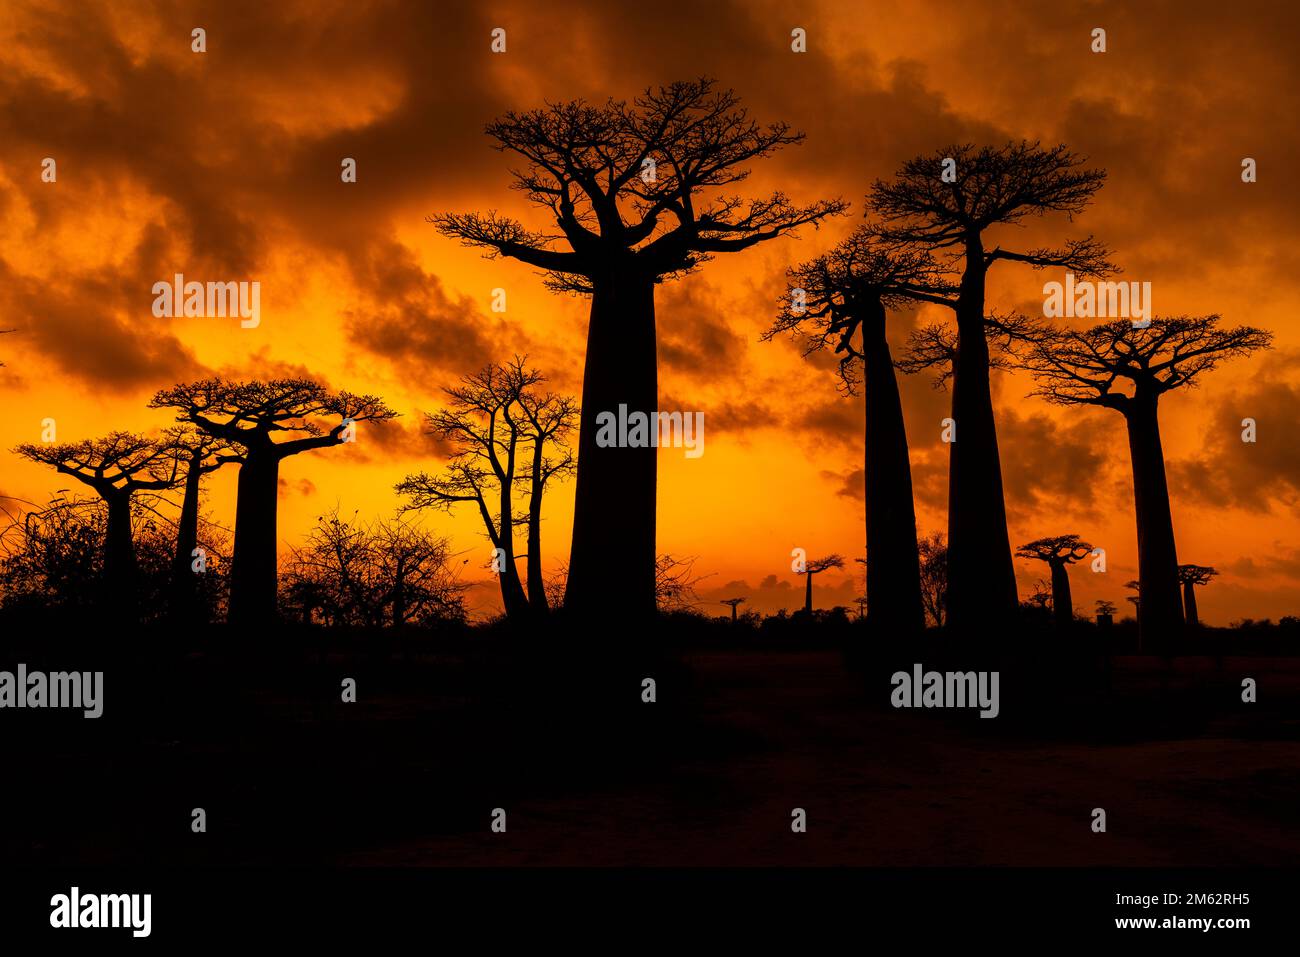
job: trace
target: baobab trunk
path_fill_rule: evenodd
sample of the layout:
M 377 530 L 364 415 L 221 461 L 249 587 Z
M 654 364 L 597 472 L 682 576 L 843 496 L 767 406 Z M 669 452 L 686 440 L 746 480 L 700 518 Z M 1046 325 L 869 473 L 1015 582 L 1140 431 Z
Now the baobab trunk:
M 230 577 L 230 622 L 242 625 L 268 625 L 274 621 L 276 614 L 277 566 L 277 510 L 279 457 L 273 452 L 254 451 L 250 449 L 239 471 L 237 487 L 236 522 Z
M 1198 612 L 1195 595 L 1195 585 L 1190 581 L 1183 582 L 1183 599 L 1186 624 L 1190 627 L 1195 627 L 1199 625 L 1199 621 Z
M 1054 620 L 1057 628 L 1063 630 L 1069 628 L 1073 621 L 1072 599 L 1067 564 L 1063 562 L 1050 562 Z
M 573 534 L 565 607 L 581 615 L 645 618 L 654 614 L 655 598 L 656 448 L 598 447 L 598 415 L 608 412 L 618 419 L 621 404 L 628 413 L 639 411 L 652 416 L 657 410 L 657 370 L 653 279 L 629 268 L 597 280 L 592 301 L 584 375 L 578 453 Z
M 116 489 L 106 497 L 107 517 L 103 558 L 104 579 L 109 591 L 108 600 L 110 606 L 120 612 L 131 612 L 135 606 L 137 579 L 137 564 L 132 536 L 130 502 L 130 494 Z
M 1183 611 L 1178 588 L 1178 565 L 1164 461 L 1158 422 L 1158 405 L 1155 397 L 1139 391 L 1130 402 L 1126 413 L 1133 474 L 1139 565 L 1140 632 L 1144 635 L 1155 636 L 1158 645 L 1146 644 L 1154 650 L 1167 649 L 1183 624 Z
M 199 504 L 202 474 L 202 458 L 191 458 L 186 475 L 181 511 L 178 526 L 176 549 L 172 565 L 172 614 L 178 617 L 190 618 L 195 610 L 197 593 L 195 574 L 192 570 L 193 553 L 198 543 Z
M 877 303 L 873 315 L 863 321 L 865 421 L 865 463 L 868 620 L 886 630 L 911 632 L 923 630 L 924 624 L 912 483 L 907 438 L 896 374 L 885 332 L 885 309 Z
M 546 613 L 548 608 L 542 571 L 540 536 L 540 520 L 544 486 L 539 479 L 543 466 L 543 444 L 539 439 L 535 444 L 533 452 L 533 479 L 529 505 L 527 530 L 527 589 L 530 606 L 535 612 Z
M 805 604 L 804 610 L 807 615 L 811 616 L 813 611 L 812 598 L 812 584 L 813 574 L 810 570 L 805 572 L 806 581 Z
M 985 334 L 983 248 L 977 237 L 967 241 L 966 269 L 962 279 L 957 310 L 958 346 L 953 366 L 952 417 L 955 423 L 955 441 L 950 445 L 947 622 L 949 626 L 965 630 L 1007 621 L 1017 608 L 1018 601 L 1005 507 L 997 437 L 991 398 L 988 347 Z

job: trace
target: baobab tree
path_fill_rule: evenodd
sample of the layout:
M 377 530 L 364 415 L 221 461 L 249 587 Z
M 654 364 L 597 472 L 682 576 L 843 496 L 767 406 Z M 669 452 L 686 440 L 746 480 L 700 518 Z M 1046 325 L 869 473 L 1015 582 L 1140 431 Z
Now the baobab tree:
M 804 611 L 808 616 L 812 616 L 813 575 L 823 572 L 832 568 L 842 568 L 844 564 L 844 558 L 837 554 L 832 554 L 819 559 L 804 561 L 802 570 L 796 573 L 805 575 L 806 579 Z
M 166 430 L 167 441 L 183 476 L 183 497 L 177 529 L 176 545 L 172 565 L 172 614 L 181 619 L 192 618 L 197 609 L 200 592 L 195 576 L 194 563 L 199 542 L 200 503 L 203 477 L 229 464 L 243 463 L 242 449 L 223 438 L 208 435 L 191 426 L 182 425 Z
M 224 440 L 242 450 L 243 458 L 238 477 L 235 532 L 230 574 L 230 622 L 237 624 L 267 624 L 275 619 L 277 590 L 277 502 L 280 462 L 293 455 L 355 441 L 359 422 L 388 420 L 398 415 L 375 396 L 330 391 L 322 384 L 304 379 L 229 382 L 213 378 L 158 391 L 149 406 L 176 409 L 178 421 L 190 424 L 208 436 Z
M 731 609 L 731 619 L 733 626 L 737 621 L 737 606 L 747 601 L 747 597 L 738 597 L 734 598 L 724 599 L 720 601 L 721 604 L 728 605 Z
M 723 191 L 747 177 L 747 164 L 803 140 L 783 122 L 764 127 L 749 117 L 735 93 L 704 79 L 649 89 L 631 102 L 610 100 L 602 106 L 572 100 L 525 112 L 509 112 L 486 127 L 499 149 L 522 157 L 523 167 L 513 172 L 516 188 L 554 220 L 558 235 L 535 231 L 496 213 L 440 214 L 430 218 L 442 234 L 546 271 L 550 288 L 592 297 L 582 395 L 573 535 L 565 607 L 577 613 L 612 609 L 622 617 L 650 615 L 654 609 L 656 447 L 600 447 L 596 417 L 625 408 L 652 414 L 658 403 L 654 288 L 657 283 L 685 275 L 719 253 L 738 252 L 842 212 L 846 204 L 836 199 L 799 207 L 781 192 L 750 201 Z
M 1096 614 L 1098 624 L 1102 624 L 1104 619 L 1111 620 L 1117 611 L 1117 607 L 1112 601 L 1099 599 L 1094 602 Z
M 1199 619 L 1194 587 L 1206 585 L 1214 577 L 1218 575 L 1217 569 L 1209 566 L 1201 566 L 1193 564 L 1180 564 L 1178 568 L 1178 577 L 1182 590 L 1186 624 L 1190 627 L 1199 627 Z
M 1068 566 L 1088 557 L 1093 550 L 1093 546 L 1073 534 L 1038 539 L 1020 546 L 1016 554 L 1021 557 L 1042 561 L 1048 564 L 1050 570 L 1051 592 L 1054 621 L 1058 629 L 1067 629 L 1073 621 L 1073 609 L 1068 570 Z
M 405 509 L 437 508 L 449 511 L 460 503 L 477 507 L 494 554 L 492 568 L 499 576 L 506 615 L 519 617 L 528 611 L 545 611 L 548 606 L 542 574 L 540 523 L 544 491 L 550 480 L 572 471 L 572 457 L 566 440 L 575 412 L 573 399 L 536 391 L 544 376 L 528 368 L 521 356 L 503 365 L 493 364 L 462 378 L 460 385 L 444 390 L 449 402 L 443 410 L 425 415 L 429 433 L 451 443 L 456 453 L 439 474 L 409 474 L 395 489 L 408 499 Z M 516 563 L 514 529 L 524 523 L 528 531 L 529 590 L 525 592 Z M 516 486 L 526 484 L 529 502 L 522 517 L 515 512 L 514 495 Z
M 178 467 L 168 443 L 125 431 L 115 431 L 101 438 L 61 444 L 24 444 L 15 448 L 15 453 L 32 461 L 48 465 L 88 486 L 104 501 L 107 515 L 103 543 L 103 574 L 109 600 L 125 613 L 133 612 L 137 581 L 137 564 L 132 533 L 132 498 L 138 491 L 170 489 L 177 483 Z
M 927 249 L 914 244 L 886 242 L 870 227 L 860 227 L 832 251 L 789 270 L 789 289 L 778 318 L 763 339 L 788 331 L 803 339 L 805 356 L 831 347 L 842 356 L 839 367 L 842 387 L 852 395 L 860 387 L 865 400 L 865 517 L 867 550 L 866 595 L 871 622 L 892 631 L 921 631 L 924 627 L 914 504 L 907 437 L 894 363 L 886 335 L 887 310 L 905 302 L 910 295 L 942 296 L 953 293 Z
M 986 231 L 1054 212 L 1071 216 L 1081 212 L 1105 180 L 1105 171 L 1083 167 L 1084 160 L 1063 146 L 1043 148 L 1037 143 L 1023 142 L 997 147 L 953 146 L 905 162 L 892 181 L 876 181 L 868 199 L 890 239 L 917 243 L 950 257 L 952 269 L 961 271 L 958 294 L 943 301 L 955 314 L 957 332 L 952 380 L 952 415 L 956 435 L 949 447 L 948 572 L 948 624 L 965 629 L 1008 617 L 1017 606 L 1016 584 L 1008 534 L 1000 461 L 990 386 L 990 355 L 986 332 L 985 296 L 988 271 L 999 262 L 1022 263 L 1037 269 L 1059 266 L 1082 276 L 1102 276 L 1112 270 L 1104 247 L 1091 237 L 1069 241 L 1062 247 L 1015 251 L 990 243 Z
M 1094 405 L 1121 412 L 1126 421 L 1132 467 L 1139 564 L 1140 629 L 1168 642 L 1185 621 L 1178 585 L 1178 562 L 1158 416 L 1160 397 L 1173 389 L 1197 386 L 1199 378 L 1229 358 L 1248 355 L 1271 344 L 1271 333 L 1251 327 L 1220 328 L 1218 315 L 1196 317 L 1153 317 L 1148 326 L 1137 328 L 1127 319 L 1097 325 L 1083 331 L 1043 327 L 1025 349 L 1021 364 L 1033 374 L 1038 384 L 1033 394 L 1059 405 Z

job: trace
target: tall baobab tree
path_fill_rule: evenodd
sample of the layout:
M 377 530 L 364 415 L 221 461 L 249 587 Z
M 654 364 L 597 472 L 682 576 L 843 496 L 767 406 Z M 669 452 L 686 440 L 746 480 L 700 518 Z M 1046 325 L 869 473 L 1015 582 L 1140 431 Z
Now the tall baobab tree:
M 242 449 L 223 438 L 211 436 L 191 426 L 182 425 L 166 430 L 167 441 L 183 475 L 183 495 L 172 567 L 172 614 L 183 619 L 191 618 L 196 610 L 200 592 L 193 571 L 194 554 L 199 544 L 200 505 L 203 476 L 213 473 L 225 465 L 244 461 Z
M 951 258 L 952 267 L 961 271 L 958 295 L 945 303 L 955 312 L 957 336 L 952 379 L 952 417 L 956 426 L 955 440 L 950 444 L 948 534 L 948 623 L 964 629 L 1007 617 L 1017 606 L 1017 592 L 1008 533 L 1000 462 L 990 386 L 990 357 L 986 331 L 985 302 L 987 273 L 998 262 L 1022 263 L 1037 269 L 1059 266 L 1082 276 L 1101 276 L 1112 270 L 1104 247 L 1091 237 L 1068 241 L 1064 247 L 1017 251 L 990 244 L 985 232 L 1053 212 L 1072 216 L 1081 212 L 1106 179 L 1104 170 L 1085 168 L 1083 159 L 1062 146 L 1043 148 L 1037 143 L 1023 142 L 997 147 L 953 146 L 905 162 L 892 181 L 876 181 L 869 197 L 870 205 L 883 221 L 887 234 L 896 240 L 919 243 Z
M 592 297 L 581 407 L 573 537 L 565 606 L 576 613 L 611 610 L 622 616 L 654 613 L 656 448 L 600 447 L 596 417 L 620 408 L 653 413 L 658 403 L 654 288 L 657 283 L 687 274 L 717 254 L 740 251 L 844 211 L 845 203 L 834 199 L 799 207 L 780 192 L 750 201 L 724 191 L 748 176 L 747 164 L 803 139 L 783 122 L 764 127 L 749 117 L 735 93 L 702 79 L 649 89 L 631 102 L 611 100 L 602 106 L 577 100 L 504 115 L 486 127 L 499 149 L 522 157 L 523 167 L 514 171 L 515 187 L 553 219 L 559 234 L 541 233 L 496 213 L 440 214 L 430 219 L 442 234 L 546 271 L 550 288 Z
M 241 449 L 244 457 L 238 475 L 235 534 L 230 574 L 230 622 L 237 624 L 263 625 L 275 619 L 277 590 L 277 502 L 280 462 L 293 455 L 355 441 L 357 423 L 390 419 L 398 415 L 375 396 L 330 391 L 323 385 L 305 378 L 239 382 L 207 379 L 159 391 L 150 402 L 151 408 L 176 408 L 178 420 Z
M 747 597 L 737 597 L 735 598 L 723 599 L 719 603 L 730 606 L 731 612 L 731 619 L 733 626 L 737 621 L 737 606 L 747 601 Z
M 124 612 L 133 611 L 138 574 L 132 529 L 132 498 L 138 491 L 170 489 L 177 483 L 178 467 L 168 443 L 125 431 L 115 431 L 101 438 L 61 444 L 24 444 L 15 448 L 15 453 L 32 461 L 48 465 L 90 487 L 106 503 L 107 521 L 103 544 L 103 569 L 108 598 Z
M 1178 577 L 1182 590 L 1186 624 L 1190 627 L 1199 627 L 1199 619 L 1195 594 L 1195 587 L 1206 585 L 1214 577 L 1218 575 L 1217 569 L 1209 566 L 1201 566 L 1193 564 L 1180 564 L 1178 568 Z
M 865 517 L 867 550 L 866 595 L 870 621 L 892 631 L 921 631 L 924 627 L 914 504 L 907 436 L 894 363 L 886 335 L 886 310 L 904 303 L 911 294 L 943 295 L 952 293 L 927 249 L 913 244 L 887 243 L 870 227 L 861 227 L 832 251 L 789 270 L 788 293 L 775 325 L 764 336 L 765 340 L 787 330 L 802 338 L 806 355 L 829 348 L 842 355 L 839 370 L 842 387 L 852 395 L 860 385 L 865 401 Z
M 1033 394 L 1059 405 L 1094 405 L 1120 412 L 1126 420 L 1132 466 L 1139 563 L 1140 629 L 1167 643 L 1185 620 L 1178 585 L 1178 562 L 1158 416 L 1160 398 L 1172 389 L 1196 386 L 1200 377 L 1228 359 L 1247 355 L 1269 346 L 1272 334 L 1252 327 L 1219 328 L 1219 315 L 1196 317 L 1152 318 L 1149 326 L 1136 329 L 1129 320 L 1119 320 L 1079 330 L 1043 328 L 1026 349 L 1022 362 L 1039 383 Z
M 1038 539 L 1020 546 L 1017 551 L 1017 556 L 1047 562 L 1051 577 L 1051 592 L 1054 620 L 1058 629 L 1067 629 L 1073 621 L 1073 609 L 1068 570 L 1068 566 L 1085 558 L 1093 551 L 1093 546 L 1073 534 Z
M 408 498 L 407 509 L 438 508 L 449 510 L 462 502 L 476 505 L 495 555 L 493 566 L 498 573 L 507 616 L 519 616 L 530 610 L 546 610 L 545 584 L 541 572 L 540 520 L 544 489 L 550 480 L 571 470 L 572 457 L 565 441 L 574 413 L 573 399 L 536 391 L 544 376 L 526 367 L 523 357 L 502 365 L 492 364 L 463 378 L 460 385 L 444 390 L 449 400 L 445 409 L 426 415 L 429 433 L 451 443 L 456 452 L 441 473 L 408 475 L 395 489 Z M 526 593 L 517 570 L 514 531 L 517 524 L 527 525 L 529 546 L 529 589 Z M 528 486 L 528 505 L 523 516 L 516 514 L 513 494 L 518 485 Z
M 807 615 L 811 616 L 813 609 L 812 599 L 813 589 L 813 575 L 823 572 L 832 568 L 842 568 L 844 564 L 844 558 L 837 554 L 832 554 L 819 559 L 805 561 L 803 570 L 796 573 L 806 575 L 805 600 L 804 610 Z

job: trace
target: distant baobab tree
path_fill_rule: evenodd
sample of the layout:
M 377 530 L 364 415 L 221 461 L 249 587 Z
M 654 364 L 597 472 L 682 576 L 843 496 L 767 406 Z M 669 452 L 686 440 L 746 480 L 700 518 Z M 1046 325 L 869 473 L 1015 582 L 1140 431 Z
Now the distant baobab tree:
M 123 614 L 134 614 L 138 571 L 132 529 L 132 498 L 139 491 L 173 488 L 177 481 L 177 461 L 170 453 L 168 443 L 125 431 L 115 431 L 101 438 L 61 444 L 24 444 L 15 448 L 15 453 L 32 461 L 48 465 L 90 487 L 105 503 L 107 516 L 103 544 L 103 573 L 108 599 Z
M 230 573 L 230 622 L 237 624 L 266 624 L 276 617 L 277 577 L 277 503 L 280 462 L 305 451 L 340 445 L 355 439 L 357 423 L 390 419 L 398 415 L 375 396 L 330 391 L 323 385 L 307 379 L 277 379 L 261 381 L 231 382 L 213 378 L 160 390 L 149 403 L 152 408 L 176 408 L 178 421 L 192 425 L 205 434 L 232 444 L 243 450 L 243 461 L 239 469 L 234 542 Z
M 813 610 L 812 598 L 813 590 L 813 575 L 823 572 L 832 568 L 842 568 L 844 564 L 844 558 L 837 554 L 832 554 L 822 558 L 805 561 L 803 571 L 797 573 L 806 576 L 805 599 L 804 610 L 810 617 Z
M 1108 600 L 1098 600 L 1094 602 L 1097 618 L 1107 617 L 1113 617 L 1117 611 L 1117 606 L 1112 602 Z
M 493 569 L 498 575 L 506 614 L 517 617 L 529 611 L 544 612 L 548 607 L 542 564 L 540 524 L 544 491 L 550 481 L 572 473 L 573 459 L 567 440 L 576 410 L 573 399 L 539 391 L 543 375 L 527 367 L 523 356 L 504 364 L 493 364 L 462 378 L 459 385 L 444 390 L 449 402 L 443 410 L 425 415 L 429 433 L 451 443 L 456 453 L 439 474 L 410 474 L 395 487 L 408 500 L 405 509 L 439 508 L 449 511 L 462 502 L 476 506 L 494 553 Z M 527 526 L 529 590 L 525 590 L 518 573 L 513 529 L 520 524 Z M 522 515 L 516 513 L 514 496 L 517 485 L 527 488 L 527 504 Z
M 486 126 L 498 149 L 521 156 L 525 164 L 513 172 L 516 187 L 554 219 L 558 235 L 535 231 L 496 213 L 439 214 L 430 219 L 442 234 L 545 270 L 550 288 L 592 297 L 581 407 L 573 536 L 565 605 L 571 612 L 612 611 L 621 617 L 654 613 L 656 449 L 598 446 L 596 416 L 620 409 L 653 413 L 658 405 L 654 287 L 657 283 L 687 274 L 716 254 L 740 251 L 842 212 L 846 204 L 836 199 L 799 207 L 779 192 L 751 201 L 721 191 L 747 178 L 747 164 L 804 138 L 782 122 L 765 127 L 752 120 L 733 91 L 716 89 L 710 79 L 700 79 L 649 89 L 631 102 L 611 100 L 600 106 L 577 100 L 505 115 Z
M 731 620 L 734 626 L 737 620 L 737 606 L 747 601 L 746 597 L 722 599 L 719 603 L 730 606 L 731 612 Z
M 782 310 L 764 340 L 787 331 L 802 337 L 806 355 L 831 347 L 842 356 L 839 367 L 842 386 L 852 395 L 860 385 L 865 401 L 865 508 L 868 563 L 865 583 L 871 621 L 889 631 L 919 631 L 924 628 L 914 503 L 907 437 L 894 363 L 886 336 L 886 312 L 911 296 L 953 294 L 927 248 L 914 244 L 884 242 L 873 229 L 862 226 L 830 252 L 791 269 Z
M 1073 620 L 1073 606 L 1068 571 L 1068 566 L 1085 558 L 1093 552 L 1093 546 L 1076 535 L 1064 535 L 1038 539 L 1020 546 L 1017 551 L 1017 556 L 1046 562 L 1050 569 L 1053 616 L 1058 629 L 1068 628 Z
M 1071 217 L 1082 211 L 1105 180 L 1104 170 L 1084 168 L 1084 160 L 1063 146 L 1043 148 L 1038 143 L 1020 142 L 998 147 L 952 146 L 906 161 L 892 180 L 875 182 L 868 201 L 891 239 L 919 243 L 947 256 L 961 273 L 958 294 L 943 303 L 954 311 L 957 329 L 952 388 L 952 417 L 956 424 L 955 441 L 950 444 L 948 531 L 948 624 L 965 629 L 1004 619 L 1017 607 L 1016 584 L 1007 527 L 1002 478 L 990 384 L 985 305 L 987 272 L 998 262 L 1018 262 L 1036 268 L 1061 267 L 1083 276 L 1101 276 L 1113 270 L 1104 247 L 1091 237 L 1068 241 L 1065 246 L 1016 252 L 990 243 L 986 233 L 997 226 L 1017 225 L 1028 217 L 1057 212 Z
M 175 552 L 172 563 L 171 584 L 172 592 L 171 611 L 174 616 L 183 619 L 191 619 L 198 608 L 201 589 L 193 571 L 194 553 L 199 544 L 200 503 L 203 477 L 216 471 L 225 465 L 243 463 L 243 449 L 225 439 L 208 435 L 194 427 L 182 425 L 166 430 L 167 441 L 183 475 L 183 498 L 178 522 Z
M 1080 330 L 1042 328 L 1025 351 L 1022 363 L 1039 383 L 1033 394 L 1059 405 L 1093 405 L 1116 410 L 1126 419 L 1132 465 L 1139 562 L 1140 627 L 1166 642 L 1173 638 L 1185 620 L 1179 590 L 1175 540 L 1158 417 L 1159 398 L 1173 389 L 1196 386 L 1201 376 L 1229 358 L 1248 355 L 1271 344 L 1271 333 L 1251 327 L 1220 328 L 1220 316 L 1152 318 L 1148 327 L 1136 328 L 1126 318 Z
M 1182 589 L 1186 623 L 1190 627 L 1198 627 L 1199 619 L 1195 594 L 1195 587 L 1205 585 L 1214 577 L 1218 575 L 1217 570 L 1213 567 L 1190 564 L 1180 564 L 1178 568 L 1178 576 Z

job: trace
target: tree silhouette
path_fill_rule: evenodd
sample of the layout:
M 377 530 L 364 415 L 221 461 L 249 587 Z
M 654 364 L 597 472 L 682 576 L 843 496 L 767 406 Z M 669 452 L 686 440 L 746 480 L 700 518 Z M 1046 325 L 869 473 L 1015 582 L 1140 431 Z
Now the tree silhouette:
M 1117 606 L 1113 602 L 1106 600 L 1096 600 L 1095 605 L 1096 613 L 1099 618 L 1103 616 L 1114 616 L 1117 610 Z
M 225 439 L 208 435 L 191 426 L 182 425 L 166 430 L 167 441 L 183 475 L 183 499 L 177 528 L 176 545 L 172 565 L 172 584 L 171 611 L 179 619 L 192 621 L 199 606 L 201 588 L 193 570 L 196 550 L 199 544 L 200 503 L 203 476 L 215 472 L 226 464 L 243 463 L 242 449 Z
M 1073 621 L 1073 607 L 1068 572 L 1068 566 L 1085 558 L 1093 551 L 1093 546 L 1073 534 L 1038 539 L 1020 546 L 1017 551 L 1018 556 L 1042 561 L 1048 564 L 1051 576 L 1051 591 L 1054 619 L 1058 629 L 1067 629 Z
M 663 554 L 656 557 L 655 568 L 655 595 L 657 608 L 664 611 L 683 611 L 692 607 L 697 600 L 694 586 L 708 576 L 694 576 L 693 570 L 696 559 L 694 556 L 679 558 L 670 554 Z
M 1152 318 L 1148 327 L 1135 328 L 1129 320 L 1117 320 L 1080 331 L 1042 328 L 1026 349 L 1022 363 L 1038 380 L 1034 394 L 1059 405 L 1091 405 L 1114 409 L 1126 418 L 1132 466 L 1139 560 L 1140 627 L 1166 641 L 1172 638 L 1185 619 L 1178 589 L 1178 564 L 1158 416 L 1159 398 L 1173 389 L 1196 386 L 1200 377 L 1227 359 L 1250 354 L 1269 345 L 1271 333 L 1249 327 L 1220 328 L 1218 315 L 1197 317 Z
M 103 545 L 103 575 L 108 598 L 118 612 L 130 615 L 136 612 L 138 568 L 132 533 L 132 498 L 139 491 L 172 488 L 177 482 L 177 461 L 170 455 L 168 443 L 123 431 L 115 431 L 101 438 L 72 443 L 46 445 L 24 444 L 14 450 L 19 456 L 50 466 L 88 486 L 104 501 L 107 511 Z
M 1035 582 L 1027 601 L 1027 605 L 1044 611 L 1051 607 L 1053 602 L 1053 594 L 1050 582 L 1041 579 Z
M 837 554 L 832 554 L 819 559 L 806 561 L 802 570 L 796 573 L 806 575 L 805 600 L 804 611 L 808 616 L 812 615 L 813 608 L 812 601 L 812 579 L 815 574 L 834 568 L 842 568 L 844 564 L 844 558 Z
M 953 368 L 952 414 L 958 433 L 950 446 L 948 536 L 948 623 L 964 629 L 1008 616 L 1018 606 L 989 378 L 990 356 L 985 327 L 985 295 L 988 270 L 998 262 L 1019 262 L 1036 268 L 1063 267 L 1084 276 L 1099 276 L 1111 271 L 1104 247 L 1090 237 L 1069 242 L 1063 247 L 1015 252 L 997 245 L 988 250 L 984 233 L 993 227 L 1018 224 L 1027 217 L 1060 211 L 1070 217 L 1081 211 L 1104 182 L 1105 171 L 1083 168 L 1083 160 L 1062 146 L 1043 149 L 1038 143 L 1021 142 L 999 147 L 952 146 L 905 162 L 892 181 L 876 181 L 869 200 L 892 239 L 918 243 L 948 254 L 961 272 L 958 296 L 934 299 L 954 310 L 957 330 Z
M 1194 589 L 1198 586 L 1203 586 L 1219 573 L 1215 568 L 1208 566 L 1201 566 L 1193 564 L 1180 564 L 1178 568 L 1178 577 L 1182 590 L 1186 623 L 1190 627 L 1199 627 L 1199 619 Z
M 746 164 L 803 139 L 783 122 L 764 127 L 751 119 L 734 92 L 717 90 L 708 78 L 650 89 L 630 103 L 611 100 L 601 107 L 575 100 L 521 113 L 511 111 L 486 127 L 499 149 L 521 156 L 525 166 L 513 172 L 516 187 L 554 219 L 559 235 L 539 233 L 496 213 L 440 214 L 430 218 L 442 234 L 545 270 L 550 288 L 592 296 L 581 407 L 576 496 L 566 607 L 580 613 L 613 609 L 620 615 L 650 615 L 654 609 L 656 448 L 602 448 L 597 442 L 597 415 L 626 409 L 648 413 L 658 410 L 654 287 L 661 281 L 688 273 L 717 254 L 740 251 L 843 211 L 842 201 L 824 201 L 800 208 L 780 192 L 752 201 L 721 192 L 747 176 Z
M 337 508 L 320 518 L 302 546 L 293 549 L 285 570 L 284 590 L 289 601 L 301 607 L 304 621 L 317 621 L 332 626 L 395 627 L 465 619 L 463 593 L 466 587 L 458 581 L 449 560 L 452 552 L 446 539 L 400 521 L 366 523 L 340 518 Z
M 922 597 L 927 623 L 935 627 L 941 627 L 945 624 L 947 603 L 947 582 L 948 560 L 946 543 L 942 532 L 934 532 L 918 540 Z
M 803 336 L 805 355 L 831 347 L 842 356 L 839 369 L 844 388 L 852 394 L 861 382 L 865 403 L 865 469 L 867 553 L 871 558 L 865 578 L 870 621 L 892 631 L 921 631 L 924 627 L 912 482 L 905 425 L 895 369 L 886 334 L 886 309 L 901 304 L 912 291 L 940 295 L 951 291 L 927 250 L 915 245 L 886 243 L 869 227 L 861 227 L 830 252 L 789 270 L 789 292 L 776 322 L 763 338 L 787 331 Z M 860 332 L 860 349 L 852 340 Z
M 275 619 L 277 590 L 277 502 L 280 462 L 305 451 L 339 445 L 354 440 L 356 423 L 391 419 L 397 415 L 375 396 L 330 391 L 323 385 L 305 378 L 239 382 L 208 379 L 159 391 L 150 402 L 151 408 L 176 408 L 178 421 L 192 425 L 208 436 L 224 440 L 244 450 L 238 478 L 235 534 L 230 576 L 230 622 L 237 624 L 265 624 Z M 338 418 L 332 427 L 325 420 Z
M 548 605 L 541 567 L 540 519 L 544 492 L 550 479 L 571 473 L 573 466 L 567 439 L 575 412 L 573 399 L 540 392 L 534 388 L 545 380 L 540 373 L 527 368 L 521 356 L 503 365 L 493 364 L 462 378 L 460 385 L 444 390 L 449 400 L 447 408 L 426 415 L 429 433 L 452 443 L 456 453 L 441 473 L 408 475 L 395 489 L 409 499 L 406 509 L 437 508 L 448 510 L 463 502 L 476 505 L 496 556 L 492 566 L 499 576 L 506 615 L 519 616 L 531 609 L 545 611 Z M 527 525 L 529 588 L 526 594 L 515 562 L 514 527 L 519 524 Z M 528 505 L 522 518 L 516 516 L 513 498 L 516 485 L 528 488 Z
M 720 603 L 730 606 L 731 610 L 731 620 L 734 626 L 737 620 L 737 606 L 747 601 L 746 597 L 722 599 Z

